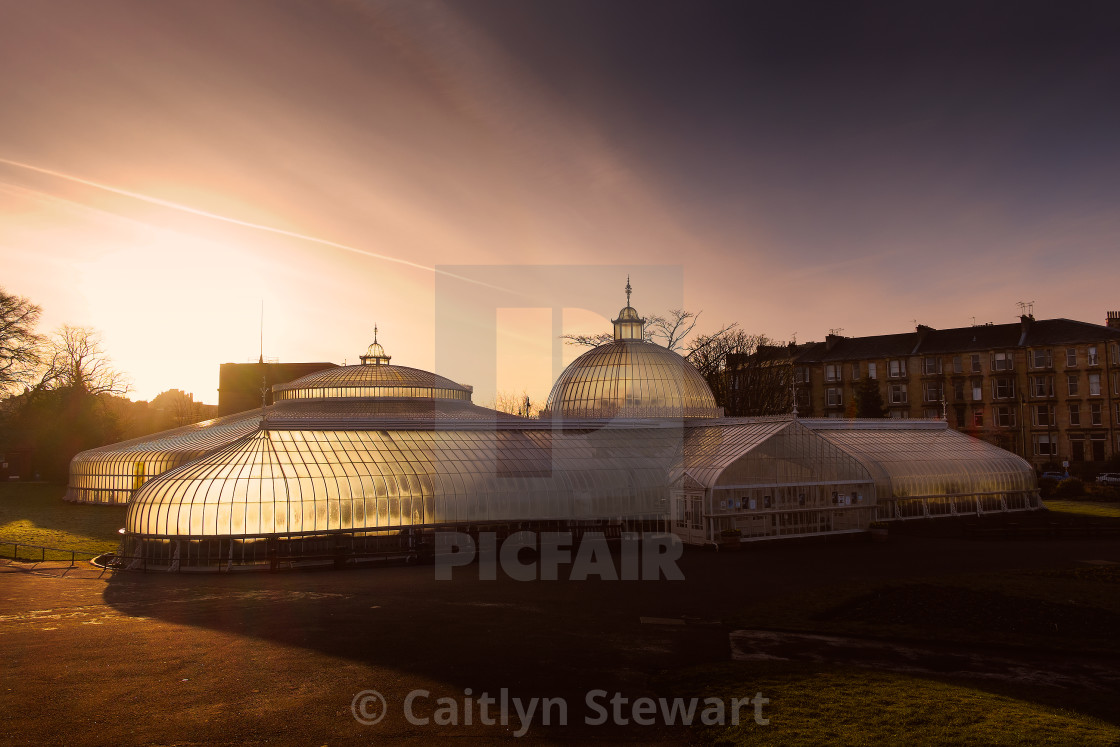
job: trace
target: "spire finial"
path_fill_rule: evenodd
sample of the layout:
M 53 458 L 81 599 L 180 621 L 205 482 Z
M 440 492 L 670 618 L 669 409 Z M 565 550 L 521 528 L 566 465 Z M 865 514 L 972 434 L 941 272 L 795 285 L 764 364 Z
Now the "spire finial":
M 375 330 L 374 341 L 375 345 L 377 343 L 377 339 L 378 329 L 376 322 L 375 323 Z
M 630 283 L 630 277 L 628 273 L 627 278 L 627 283 L 625 289 L 626 294 L 627 298 L 627 306 L 630 306 L 630 298 L 632 290 Z

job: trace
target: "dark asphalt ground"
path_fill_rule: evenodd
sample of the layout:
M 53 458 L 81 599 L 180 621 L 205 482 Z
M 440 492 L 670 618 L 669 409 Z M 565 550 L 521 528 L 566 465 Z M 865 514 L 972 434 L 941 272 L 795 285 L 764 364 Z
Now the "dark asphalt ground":
M 408 692 L 422 688 L 432 694 L 417 714 L 432 716 L 435 698 L 507 691 L 510 698 L 565 698 L 569 724 L 545 726 L 537 717 L 523 741 L 682 743 L 690 738 L 687 729 L 662 726 L 588 726 L 585 693 L 598 689 L 632 698 L 653 695 L 650 679 L 669 669 L 730 658 L 727 626 L 707 624 L 750 611 L 752 606 L 777 598 L 865 580 L 915 580 L 947 574 L 1063 566 L 1081 560 L 1120 560 L 1120 540 L 1083 540 L 985 542 L 901 536 L 885 544 L 854 542 L 755 545 L 737 553 L 687 552 L 679 564 L 687 579 L 679 582 L 555 582 L 479 581 L 476 566 L 455 569 L 454 581 L 436 581 L 431 566 L 388 567 L 341 571 L 221 574 L 105 573 L 86 567 L 64 573 L 60 568 L 0 564 L 0 731 L 4 744 L 173 744 L 222 743 L 335 744 L 379 741 L 421 743 L 450 739 L 471 743 L 509 739 L 521 725 L 514 714 L 508 726 L 473 724 L 416 726 L 404 719 L 402 703 Z M 350 709 L 356 693 L 379 690 L 389 706 L 384 720 L 370 727 L 357 723 Z M 642 617 L 687 620 L 682 626 L 642 622 Z

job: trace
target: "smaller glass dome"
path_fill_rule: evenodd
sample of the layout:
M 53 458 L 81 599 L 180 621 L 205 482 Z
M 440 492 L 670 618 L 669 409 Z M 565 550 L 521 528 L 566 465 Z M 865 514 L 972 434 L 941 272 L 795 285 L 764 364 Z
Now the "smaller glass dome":
M 639 321 L 640 319 L 637 310 L 630 306 L 626 306 L 619 312 L 618 321 Z
M 390 358 L 377 341 L 377 326 L 373 342 L 367 349 L 366 354 L 361 356 L 362 365 L 325 369 L 272 388 L 275 402 L 279 404 L 290 400 L 355 399 L 397 399 L 456 400 L 470 402 L 473 389 L 433 373 L 409 367 L 389 365 Z

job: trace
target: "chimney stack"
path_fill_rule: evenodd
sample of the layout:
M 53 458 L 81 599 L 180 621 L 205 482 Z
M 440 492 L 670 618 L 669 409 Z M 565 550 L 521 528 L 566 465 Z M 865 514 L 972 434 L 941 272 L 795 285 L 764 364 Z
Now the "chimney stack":
M 1018 344 L 1020 346 L 1026 345 L 1027 337 L 1030 331 L 1032 323 L 1035 321 L 1033 315 L 1024 314 L 1020 316 L 1020 330 L 1021 334 Z
M 1107 313 L 1106 326 L 1113 329 L 1120 329 L 1120 311 L 1109 311 Z

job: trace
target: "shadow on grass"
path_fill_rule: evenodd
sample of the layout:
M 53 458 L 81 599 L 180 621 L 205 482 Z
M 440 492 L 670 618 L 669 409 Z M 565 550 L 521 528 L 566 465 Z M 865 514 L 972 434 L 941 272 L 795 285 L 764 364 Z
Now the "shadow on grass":
M 961 597 L 968 606 L 985 605 L 995 589 L 1006 595 L 1115 612 L 1111 605 L 1097 605 L 1099 578 L 1073 581 L 1059 574 L 1076 572 L 1078 559 L 1110 557 L 1120 561 L 1120 543 L 1105 540 L 993 543 L 911 537 L 885 544 L 757 545 L 737 554 L 688 552 L 680 562 L 685 582 L 516 582 L 500 575 L 497 581 L 480 581 L 476 567 L 467 567 L 450 582 L 436 581 L 431 567 L 391 567 L 354 571 L 222 574 L 116 573 L 104 591 L 105 602 L 124 615 L 162 620 L 183 627 L 184 640 L 212 631 L 326 654 L 340 660 L 394 672 L 402 691 L 384 694 L 400 697 L 417 682 L 436 682 L 449 693 L 509 690 L 511 697 L 560 697 L 581 705 L 588 690 L 620 691 L 634 697 L 677 692 L 675 673 L 699 672 L 684 685 L 699 688 L 707 676 L 716 684 L 721 672 L 752 673 L 729 663 L 728 633 L 735 628 L 783 627 L 791 629 L 965 641 L 996 646 L 1044 644 L 1055 649 L 1081 650 L 1086 641 L 1032 633 L 1010 642 L 1004 630 L 931 624 L 916 613 L 901 621 L 878 620 L 873 613 L 821 615 L 843 603 L 884 588 L 917 584 L 958 586 L 982 592 Z M 948 733 L 923 724 L 936 716 L 914 706 L 914 714 L 895 711 L 897 729 L 887 741 L 935 742 Z M 1013 699 L 1019 706 L 1000 707 L 1004 716 L 1018 718 L 1016 708 L 1051 709 L 1062 697 L 1021 689 L 1010 694 L 971 682 L 952 686 Z M 833 676 L 831 669 L 786 662 L 767 670 L 776 692 L 796 693 L 806 677 Z M 1105 716 L 1092 693 L 1066 691 L 1062 706 L 1073 712 Z M 927 698 L 956 713 L 943 690 L 917 691 L 907 704 Z M 691 620 L 692 624 L 665 627 L 641 623 L 640 617 Z M 562 733 L 603 738 L 612 733 L 595 729 Z M 849 683 L 870 674 L 850 674 L 847 668 L 834 675 Z M 873 695 L 888 701 L 893 675 Z M 1090 643 L 1110 652 L 1109 644 L 1094 638 Z M 705 731 L 704 739 L 723 737 Z

